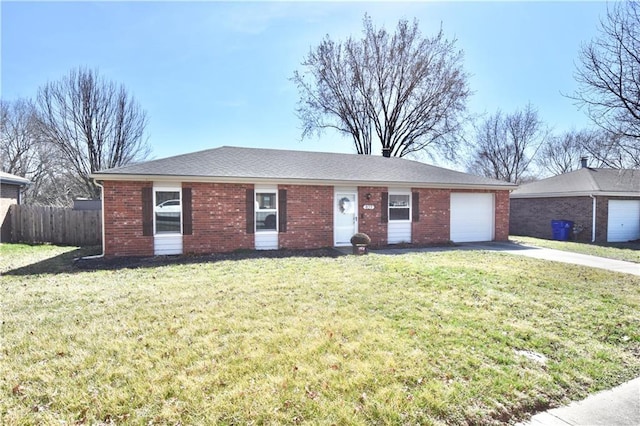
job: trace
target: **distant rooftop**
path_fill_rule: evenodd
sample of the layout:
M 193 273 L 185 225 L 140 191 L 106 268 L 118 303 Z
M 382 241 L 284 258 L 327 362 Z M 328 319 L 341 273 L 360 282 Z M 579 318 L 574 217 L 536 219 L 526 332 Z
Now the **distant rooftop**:
M 451 170 L 403 158 L 387 158 L 378 156 L 267 149 L 245 148 L 224 146 L 217 148 L 95 172 L 92 177 L 102 180 L 123 180 L 128 179 L 197 181 L 254 182 L 286 182 L 366 185 L 382 185 L 466 188 L 487 188 L 512 189 L 517 187 L 510 183 Z
M 566 196 L 595 195 L 640 196 L 640 170 L 634 169 L 622 169 L 588 168 L 584 167 L 575 171 L 522 185 L 510 195 L 514 198 L 555 197 Z
M 24 186 L 30 184 L 30 182 L 28 179 L 18 176 L 4 172 L 0 171 L 0 182 L 2 183 L 15 185 Z

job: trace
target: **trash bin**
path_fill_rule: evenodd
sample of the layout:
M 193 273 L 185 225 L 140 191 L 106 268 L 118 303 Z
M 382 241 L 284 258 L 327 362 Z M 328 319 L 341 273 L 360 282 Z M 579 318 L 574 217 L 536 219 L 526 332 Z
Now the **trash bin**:
M 553 239 L 560 241 L 568 241 L 570 236 L 571 231 L 573 227 L 573 222 L 566 220 L 552 220 L 551 223 Z

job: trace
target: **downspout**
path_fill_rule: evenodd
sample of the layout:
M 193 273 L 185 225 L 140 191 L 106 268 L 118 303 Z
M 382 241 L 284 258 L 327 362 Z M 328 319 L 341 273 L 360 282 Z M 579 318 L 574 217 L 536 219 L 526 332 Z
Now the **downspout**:
M 596 240 L 596 208 L 597 204 L 596 201 L 596 197 L 592 194 L 588 196 L 593 199 L 592 200 L 592 238 L 591 242 L 594 243 Z
M 31 182 L 29 182 L 24 185 L 19 187 L 18 191 L 18 195 L 17 204 L 22 204 L 23 200 L 24 194 L 27 190 L 27 187 L 31 185 Z
M 87 256 L 80 258 L 83 259 L 95 259 L 104 257 L 105 253 L 105 221 L 104 198 L 104 189 L 103 185 L 98 182 L 98 181 L 94 179 L 95 184 L 100 187 L 101 191 L 101 213 L 102 231 L 101 229 L 102 235 L 102 253 L 97 255 Z

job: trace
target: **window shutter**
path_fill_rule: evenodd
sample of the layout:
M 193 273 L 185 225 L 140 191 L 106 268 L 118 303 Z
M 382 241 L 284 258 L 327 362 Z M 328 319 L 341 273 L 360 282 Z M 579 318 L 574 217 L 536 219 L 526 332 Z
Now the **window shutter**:
M 142 205 L 143 227 L 143 236 L 153 236 L 153 187 L 143 187 L 142 190 Z
M 182 188 L 182 199 L 183 231 L 183 235 L 192 235 L 193 232 L 192 227 L 192 188 Z
M 388 221 L 388 192 L 382 192 L 381 195 L 382 200 L 381 201 L 381 222 L 383 223 L 387 223 Z
M 287 191 L 281 188 L 278 192 L 278 204 L 279 226 L 279 232 L 287 232 Z
M 253 189 L 246 189 L 246 230 L 247 234 L 255 234 L 255 195 Z
M 419 204 L 419 192 L 412 192 L 412 221 L 415 222 L 419 222 L 420 215 Z

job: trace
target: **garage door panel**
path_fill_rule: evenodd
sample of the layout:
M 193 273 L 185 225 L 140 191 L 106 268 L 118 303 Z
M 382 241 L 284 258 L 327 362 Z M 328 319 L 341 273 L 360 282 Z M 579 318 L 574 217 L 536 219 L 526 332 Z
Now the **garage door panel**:
M 640 239 L 640 200 L 609 200 L 608 207 L 608 215 L 607 242 L 625 242 Z
M 479 193 L 452 193 L 450 204 L 450 239 L 454 242 L 463 242 L 490 241 L 494 239 L 494 198 L 493 194 Z

